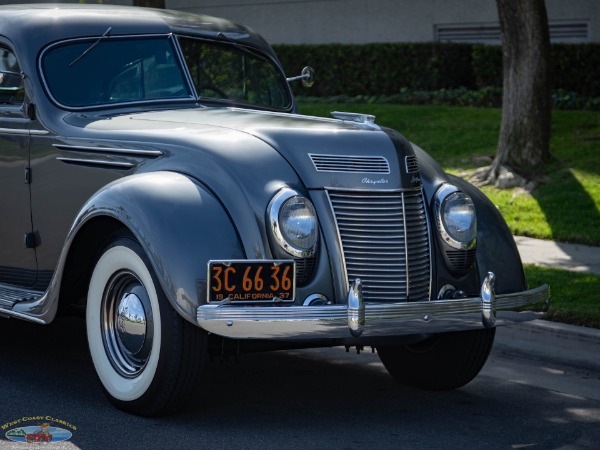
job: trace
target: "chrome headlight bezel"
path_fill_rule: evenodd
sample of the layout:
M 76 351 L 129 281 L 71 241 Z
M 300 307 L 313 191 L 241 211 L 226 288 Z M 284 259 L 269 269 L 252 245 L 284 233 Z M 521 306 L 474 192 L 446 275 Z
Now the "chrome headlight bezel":
M 270 202 L 267 210 L 267 214 L 269 221 L 269 227 L 272 235 L 276 243 L 287 253 L 296 258 L 307 258 L 311 257 L 315 254 L 319 238 L 318 222 L 315 210 L 313 204 L 307 197 L 292 189 L 288 188 L 284 188 L 277 193 Z M 289 234 L 285 230 L 285 223 L 282 223 L 282 211 L 289 206 L 292 201 L 299 201 L 304 202 L 306 207 L 314 219 L 313 236 L 311 244 L 304 247 L 298 246 L 289 238 Z
M 435 197 L 435 215 L 437 227 L 441 237 L 444 242 L 453 248 L 461 250 L 469 250 L 476 247 L 477 225 L 477 220 L 475 206 L 470 196 L 453 185 L 445 183 L 437 191 Z M 446 209 L 452 206 L 451 201 L 457 201 L 469 210 L 471 219 L 468 227 L 462 227 L 467 230 L 467 236 L 461 236 L 452 230 L 453 227 L 448 222 L 447 215 L 452 213 Z

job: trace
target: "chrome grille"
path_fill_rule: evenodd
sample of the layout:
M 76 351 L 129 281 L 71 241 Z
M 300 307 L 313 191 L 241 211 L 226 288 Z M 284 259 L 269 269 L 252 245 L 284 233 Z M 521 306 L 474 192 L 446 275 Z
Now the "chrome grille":
M 328 193 L 336 219 L 343 249 L 348 282 L 362 278 L 364 301 L 393 302 L 429 299 L 430 283 L 430 245 L 427 219 L 421 190 L 412 190 L 399 192 L 373 191 L 344 191 L 330 190 Z
M 381 156 L 349 156 L 339 155 L 317 154 L 309 154 L 315 168 L 319 172 L 363 173 L 373 173 L 390 174 L 390 169 L 389 164 L 386 158 Z

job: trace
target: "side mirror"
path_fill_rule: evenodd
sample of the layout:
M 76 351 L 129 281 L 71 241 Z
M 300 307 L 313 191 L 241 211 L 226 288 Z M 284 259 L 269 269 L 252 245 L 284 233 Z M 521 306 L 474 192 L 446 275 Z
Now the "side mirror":
M 313 68 L 309 66 L 305 66 L 301 71 L 301 75 L 293 77 L 287 78 L 288 83 L 293 81 L 302 80 L 303 86 L 309 88 L 314 85 L 315 77 L 315 72 Z

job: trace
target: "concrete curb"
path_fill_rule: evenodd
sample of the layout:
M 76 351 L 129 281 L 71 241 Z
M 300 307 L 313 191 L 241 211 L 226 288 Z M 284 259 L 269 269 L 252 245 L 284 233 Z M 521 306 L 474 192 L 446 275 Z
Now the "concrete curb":
M 494 347 L 495 349 L 507 354 L 526 357 L 532 359 L 553 362 L 572 367 L 596 372 L 600 374 L 600 330 L 596 329 L 539 320 L 525 322 L 520 324 L 498 327 Z
M 600 373 L 600 329 L 589 328 L 540 320 L 497 328 L 495 348 L 504 353 L 544 361 L 549 361 Z M 523 263 L 572 271 L 600 274 L 600 247 L 555 242 L 518 236 L 514 236 Z
M 600 275 L 600 247 L 589 246 L 577 244 L 570 244 L 518 236 L 514 236 L 523 264 L 532 264 L 544 267 L 555 268 L 566 270 L 591 273 Z

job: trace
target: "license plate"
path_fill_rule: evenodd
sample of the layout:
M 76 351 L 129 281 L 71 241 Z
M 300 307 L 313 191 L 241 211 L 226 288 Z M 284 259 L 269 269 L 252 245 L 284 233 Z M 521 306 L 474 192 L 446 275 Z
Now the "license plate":
M 293 301 L 295 289 L 295 262 L 285 260 L 277 261 L 257 261 L 240 260 L 236 261 L 208 261 L 208 302 L 220 302 L 224 301 L 239 302 L 260 302 Z

